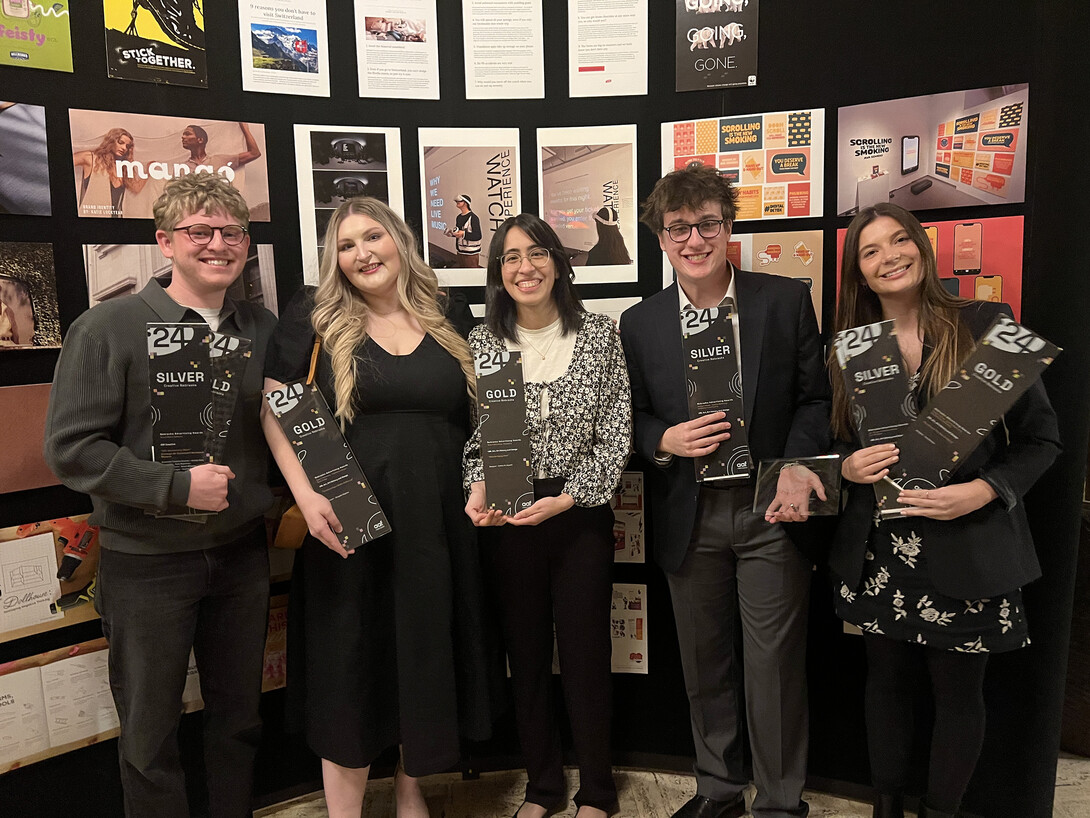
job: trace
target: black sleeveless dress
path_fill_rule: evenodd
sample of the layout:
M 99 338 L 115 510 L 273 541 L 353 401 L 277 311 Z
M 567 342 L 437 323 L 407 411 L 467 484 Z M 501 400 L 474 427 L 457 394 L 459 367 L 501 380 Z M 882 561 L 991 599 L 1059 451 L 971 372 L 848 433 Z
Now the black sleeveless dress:
M 345 434 L 393 529 L 345 560 L 308 536 L 294 566 L 289 609 L 288 652 L 289 721 L 301 720 L 308 743 L 318 755 L 346 767 L 365 767 L 391 745 L 402 744 L 405 769 L 412 776 L 447 770 L 459 761 L 459 734 L 478 741 L 489 736 L 490 722 L 479 562 L 475 529 L 466 517 L 461 482 L 461 454 L 470 428 L 470 410 L 462 368 L 433 337 L 426 335 L 412 353 L 395 357 L 368 338 L 358 352 L 357 417 Z M 313 298 L 308 290 L 297 296 L 285 310 L 268 349 L 265 376 L 284 382 L 305 378 L 314 336 L 309 317 Z M 329 357 L 323 351 L 315 379 L 331 408 L 335 405 Z

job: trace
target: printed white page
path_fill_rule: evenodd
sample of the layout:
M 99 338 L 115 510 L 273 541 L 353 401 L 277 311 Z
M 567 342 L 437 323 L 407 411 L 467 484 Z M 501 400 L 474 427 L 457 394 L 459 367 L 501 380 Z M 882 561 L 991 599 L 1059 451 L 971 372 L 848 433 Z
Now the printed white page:
M 569 97 L 643 95 L 647 93 L 648 21 L 647 0 L 568 0 Z
M 466 99 L 540 99 L 545 97 L 541 0 L 462 0 Z
M 405 0 L 396 4 L 379 0 L 355 0 L 355 19 L 359 97 L 435 100 L 440 99 L 437 14 L 435 0 Z
M 328 43 L 325 0 L 243 0 L 239 5 L 240 58 L 243 88 L 247 91 L 329 97 Z

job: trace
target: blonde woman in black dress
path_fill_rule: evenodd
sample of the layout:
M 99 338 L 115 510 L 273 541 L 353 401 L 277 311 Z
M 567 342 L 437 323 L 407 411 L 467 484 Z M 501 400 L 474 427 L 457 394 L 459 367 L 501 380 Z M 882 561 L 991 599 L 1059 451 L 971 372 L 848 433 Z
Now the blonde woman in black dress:
M 931 692 L 935 707 L 927 791 L 919 805 L 919 816 L 949 818 L 957 811 L 980 753 L 984 735 L 983 679 L 989 653 L 1016 650 L 1029 642 L 1020 588 L 1041 575 L 1028 527 L 1022 498 L 1059 454 L 1057 420 L 1039 381 L 1011 409 L 942 488 L 901 491 L 904 518 L 876 521 L 873 484 L 887 475 L 899 456 L 895 443 L 860 448 L 850 418 L 850 401 L 834 363 L 832 427 L 846 454 L 841 469 L 849 492 L 830 554 L 838 615 L 863 629 L 868 665 L 865 708 L 870 760 L 876 792 L 874 816 L 900 818 L 913 736 L 915 699 Z M 931 244 L 916 217 L 896 205 L 885 203 L 866 208 L 850 223 L 845 241 L 835 330 L 893 319 L 905 371 L 911 374 L 915 398 L 922 407 L 942 389 L 998 314 L 1012 315 L 1008 306 L 952 297 L 941 285 Z
M 428 812 L 415 777 L 448 770 L 459 761 L 459 735 L 484 739 L 491 729 L 481 624 L 481 594 L 476 534 L 462 512 L 461 453 L 470 429 L 469 391 L 474 381 L 469 349 L 451 317 L 467 332 L 472 319 L 464 305 L 460 315 L 439 292 L 435 274 L 420 258 L 410 228 L 378 199 L 359 197 L 340 205 L 329 222 L 317 289 L 305 288 L 284 311 L 266 357 L 266 391 L 306 376 L 315 334 L 322 339 L 316 382 L 335 414 L 390 523 L 392 532 L 348 553 L 334 534 L 342 529 L 327 499 L 313 491 L 280 426 L 265 412 L 264 425 L 272 452 L 311 530 L 295 565 L 289 610 L 288 692 L 290 712 L 301 715 L 308 745 L 321 757 L 326 800 L 331 818 L 359 818 L 371 762 L 386 749 L 400 743 L 402 762 L 395 783 L 398 818 L 425 818 Z

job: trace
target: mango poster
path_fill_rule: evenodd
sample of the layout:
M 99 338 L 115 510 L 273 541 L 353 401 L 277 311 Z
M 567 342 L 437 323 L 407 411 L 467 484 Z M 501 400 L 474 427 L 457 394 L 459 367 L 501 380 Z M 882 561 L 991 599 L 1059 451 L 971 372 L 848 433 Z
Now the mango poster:
M 31 0 L 5 0 L 0 6 L 0 65 L 7 65 L 68 72 L 73 72 L 71 40 L 69 18 L 69 2 L 35 2 Z
M 265 125 L 258 123 L 212 120 L 200 116 L 186 117 L 71 109 L 69 115 L 73 154 L 75 193 L 78 216 L 104 218 L 152 218 L 152 207 L 168 180 L 193 172 L 206 171 L 222 175 L 238 189 L 249 206 L 251 221 L 269 221 L 269 177 L 265 154 Z

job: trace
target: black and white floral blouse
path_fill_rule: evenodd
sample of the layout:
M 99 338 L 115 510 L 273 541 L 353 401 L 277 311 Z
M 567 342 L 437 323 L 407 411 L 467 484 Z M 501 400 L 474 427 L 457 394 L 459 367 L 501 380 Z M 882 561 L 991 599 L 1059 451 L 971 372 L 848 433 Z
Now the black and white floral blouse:
M 630 455 L 632 436 L 631 393 L 623 352 L 615 325 L 607 315 L 584 313 L 568 369 L 558 378 L 546 384 L 530 382 L 525 383 L 527 424 L 530 434 L 534 473 L 566 478 L 565 490 L 580 507 L 590 507 L 606 503 L 614 493 L 621 473 Z M 466 444 L 463 462 L 464 484 L 467 492 L 472 483 L 485 479 L 480 451 L 480 425 Z M 469 335 L 469 344 L 473 353 L 507 351 L 507 345 L 484 325 L 478 325 Z M 548 389 L 548 417 L 541 418 L 541 399 L 543 387 Z

